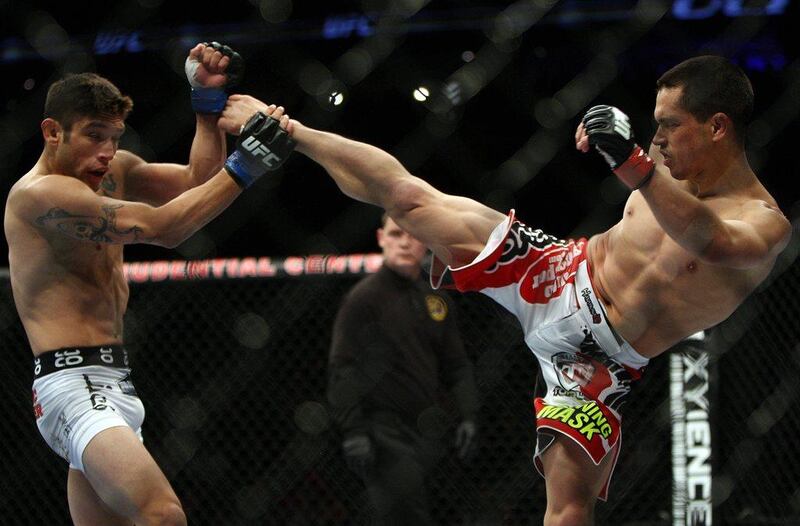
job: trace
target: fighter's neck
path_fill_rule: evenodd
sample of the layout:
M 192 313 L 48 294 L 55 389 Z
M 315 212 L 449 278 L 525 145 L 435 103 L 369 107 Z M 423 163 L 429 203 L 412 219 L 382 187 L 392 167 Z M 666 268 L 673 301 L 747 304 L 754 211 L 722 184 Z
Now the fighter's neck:
M 689 191 L 700 198 L 704 198 L 734 193 L 744 188 L 751 187 L 758 181 L 743 152 L 740 156 L 732 158 L 726 162 L 715 163 L 709 167 L 703 170 L 687 181 Z
M 62 172 L 56 165 L 53 154 L 45 148 L 36 163 L 32 168 L 31 173 L 43 175 L 58 173 Z

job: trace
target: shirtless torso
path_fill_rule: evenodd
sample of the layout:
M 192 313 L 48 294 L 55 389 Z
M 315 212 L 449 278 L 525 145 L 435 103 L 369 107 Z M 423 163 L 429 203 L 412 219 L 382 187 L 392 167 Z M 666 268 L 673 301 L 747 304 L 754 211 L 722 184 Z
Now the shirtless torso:
M 42 228 L 29 220 L 30 210 L 26 196 L 31 187 L 43 183 L 46 178 L 65 178 L 60 175 L 47 175 L 38 162 L 35 167 L 15 184 L 10 192 L 5 214 L 5 231 L 10 247 L 9 253 L 12 287 L 17 310 L 25 328 L 34 356 L 49 350 L 72 346 L 91 346 L 122 343 L 122 321 L 128 298 L 128 286 L 123 274 L 123 245 L 99 241 L 91 242 L 78 240 L 61 232 Z M 121 150 L 111 163 L 96 195 L 122 199 L 126 168 L 123 160 L 134 156 Z M 89 236 L 98 236 L 100 224 L 85 217 L 63 218 L 77 229 L 84 228 Z
M 575 134 L 576 148 L 584 152 L 597 148 L 619 179 L 633 191 L 620 221 L 609 230 L 591 238 L 588 250 L 594 286 L 604 302 L 611 325 L 642 358 L 655 357 L 685 337 L 725 320 L 766 277 L 791 236 L 791 225 L 749 166 L 744 147 L 746 124 L 753 107 L 752 86 L 744 73 L 725 58 L 707 56 L 686 60 L 659 78 L 654 118 L 658 126 L 648 157 L 635 143 L 628 117 L 616 107 L 596 106 L 586 113 Z M 487 241 L 506 216 L 474 200 L 441 192 L 420 178 L 414 177 L 392 156 L 372 146 L 313 129 L 293 120 L 289 127 L 301 152 L 324 167 L 345 195 L 383 207 L 400 226 L 429 247 L 440 261 L 456 271 L 471 264 L 487 246 Z M 557 437 L 542 456 L 548 498 L 544 524 L 592 524 L 595 499 L 613 469 L 613 459 L 594 464 L 572 440 Z M 266 104 L 247 96 L 236 99 L 224 112 L 220 125 L 232 133 L 254 112 Z M 502 125 L 487 119 L 487 130 Z
M 693 255 L 668 236 L 658 222 L 643 196 L 638 192 L 631 195 L 625 207 L 623 219 L 608 231 L 592 237 L 589 244 L 589 260 L 593 270 L 593 280 L 598 292 L 606 302 L 605 306 L 612 325 L 643 356 L 651 358 L 661 353 L 688 335 L 717 324 L 727 318 L 769 273 L 779 252 L 785 244 L 778 245 L 771 256 L 759 264 L 748 268 L 738 268 L 715 265 Z M 737 220 L 742 217 L 744 208 L 762 207 L 765 213 L 780 214 L 777 204 L 758 181 L 749 187 L 730 195 L 710 197 L 702 200 L 723 220 Z M 686 187 L 688 183 L 676 183 Z

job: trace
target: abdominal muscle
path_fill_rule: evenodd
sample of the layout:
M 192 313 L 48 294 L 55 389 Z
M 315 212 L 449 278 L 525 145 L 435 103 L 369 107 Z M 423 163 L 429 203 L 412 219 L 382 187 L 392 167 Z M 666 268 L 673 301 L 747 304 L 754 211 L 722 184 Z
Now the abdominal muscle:
M 610 324 L 642 356 L 651 358 L 660 354 L 688 336 L 722 321 L 731 314 L 751 289 L 742 285 L 746 277 L 731 268 L 722 273 L 709 264 L 697 261 L 666 236 L 647 246 L 625 238 L 618 225 L 608 231 L 592 237 L 588 244 L 587 255 L 592 273 L 592 282 L 597 294 L 603 302 Z
M 38 268 L 33 261 L 29 265 L 11 266 L 14 298 L 34 356 L 47 351 L 68 347 L 92 346 L 122 343 L 123 319 L 129 294 L 128 287 L 123 275 L 121 258 L 108 253 L 109 258 L 102 258 L 107 265 L 76 269 L 50 263 Z

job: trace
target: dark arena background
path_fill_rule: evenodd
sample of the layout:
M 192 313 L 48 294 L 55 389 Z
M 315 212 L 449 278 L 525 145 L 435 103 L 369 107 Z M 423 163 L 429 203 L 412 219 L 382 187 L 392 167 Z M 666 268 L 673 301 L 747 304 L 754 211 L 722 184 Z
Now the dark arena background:
M 238 49 L 246 61 L 245 77 L 236 90 L 285 106 L 290 115 L 310 125 L 377 145 L 395 155 L 413 172 L 446 192 L 470 196 L 503 211 L 513 207 L 524 221 L 561 237 L 585 236 L 606 229 L 618 220 L 627 194 L 598 155 L 581 155 L 574 149 L 573 132 L 582 113 L 596 103 L 614 104 L 630 114 L 640 145 L 652 137 L 656 78 L 672 65 L 691 56 L 708 53 L 726 55 L 747 71 L 756 92 L 756 114 L 748 133 L 748 156 L 752 166 L 795 226 L 800 213 L 797 160 L 800 102 L 797 0 L 554 1 L 425 0 L 312 2 L 277 0 L 194 3 L 157 0 L 43 3 L 0 0 L 0 90 L 0 185 L 3 195 L 35 162 L 43 147 L 39 125 L 47 86 L 66 72 L 95 71 L 112 80 L 136 102 L 122 146 L 152 161 L 186 162 L 195 127 L 182 62 L 196 42 L 218 40 Z M 365 524 L 370 513 L 362 482 L 346 469 L 324 395 L 332 321 L 343 294 L 364 274 L 377 268 L 375 232 L 382 211 L 345 198 L 320 167 L 296 153 L 280 171 L 258 182 L 217 219 L 174 250 L 139 245 L 125 247 L 132 292 L 124 336 L 133 355 L 134 380 L 146 408 L 144 441 L 174 486 L 193 525 Z M 800 273 L 796 235 L 766 283 L 727 321 L 655 360 L 627 406 L 624 445 L 608 503 L 597 504 L 598 525 L 800 525 Z M 544 484 L 533 468 L 534 420 L 531 401 L 538 371 L 516 322 L 486 298 L 471 294 L 457 297 L 460 324 L 476 369 L 480 395 L 479 448 L 471 462 L 461 463 L 453 452 L 442 460 L 430 479 L 433 514 L 441 525 L 541 525 L 545 505 Z M 0 525 L 70 525 L 66 499 L 66 464 L 50 451 L 38 433 L 31 409 L 32 357 L 15 310 L 6 268 L 0 281 L 0 329 L 3 357 L 0 367 Z M 449 439 L 456 418 L 446 395 L 442 400 L 441 432 Z

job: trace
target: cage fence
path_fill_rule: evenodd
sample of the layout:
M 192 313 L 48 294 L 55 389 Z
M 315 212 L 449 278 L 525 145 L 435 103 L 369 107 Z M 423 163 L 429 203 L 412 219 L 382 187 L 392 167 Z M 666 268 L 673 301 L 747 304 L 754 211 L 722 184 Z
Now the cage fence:
M 234 2 L 189 24 L 181 4 L 143 0 L 133 7 L 121 1 L 75 17 L 73 4 L 49 5 L 47 12 L 15 2 L 0 4 L 10 33 L 0 55 L 9 81 L 3 88 L 6 112 L 0 119 L 0 158 L 8 169 L 5 191 L 41 151 L 39 123 L 47 84 L 64 73 L 95 69 L 115 81 L 137 101 L 123 145 L 147 159 L 185 161 L 195 124 L 186 93 L 183 66 L 187 49 L 199 39 L 221 39 L 246 54 L 249 69 L 241 91 L 287 105 L 300 120 L 387 147 L 410 169 L 445 190 L 472 196 L 503 211 L 520 202 L 538 202 L 540 218 L 579 234 L 605 228 L 625 197 L 612 176 L 592 182 L 585 161 L 563 156 L 577 118 L 592 102 L 624 102 L 640 136 L 645 138 L 654 78 L 690 51 L 729 54 L 755 79 L 758 105 L 748 155 L 782 205 L 796 207 L 783 174 L 798 122 L 800 65 L 793 43 L 797 2 L 583 1 L 443 2 L 391 1 L 362 3 L 385 8 L 384 13 L 330 13 L 312 2 Z M 127 267 L 132 289 L 124 336 L 132 358 L 134 381 L 146 408 L 145 443 L 173 485 L 193 525 L 366 524 L 371 515 L 363 484 L 345 465 L 325 398 L 328 351 L 334 315 L 345 292 L 365 273 L 376 270 L 375 257 L 354 256 L 132 264 Z M 625 409 L 623 447 L 608 501 L 597 506 L 598 525 L 730 524 L 743 525 L 800 525 L 800 381 L 800 278 L 796 236 L 769 281 L 728 320 L 705 335 L 653 360 Z M 469 462 L 460 462 L 452 450 L 429 476 L 433 515 L 440 524 L 489 525 L 541 524 L 545 506 L 544 482 L 533 469 L 534 425 L 532 402 L 538 371 L 515 320 L 485 297 L 455 294 L 461 332 L 476 369 L 480 399 L 478 451 Z M 298 163 L 251 194 L 170 257 L 206 257 L 217 249 L 239 254 L 269 246 L 309 252 L 343 250 L 366 238 L 372 244 L 374 217 L 337 195 L 308 196 L 307 165 Z M 66 499 L 66 466 L 40 438 L 31 410 L 31 358 L 6 275 L 0 279 L 0 330 L 5 357 L 0 373 L 4 418 L 0 433 L 0 525 L 70 525 Z M 425 74 L 433 95 L 423 104 L 411 103 L 408 95 Z M 233 240 L 247 223 L 261 242 L 237 248 Z M 487 111 L 508 130 L 486 130 Z M 455 415 L 442 419 L 448 437 Z M 324 10 L 324 28 L 313 25 Z M 559 199 L 540 199 L 543 189 Z M 442 408 L 453 408 L 444 394 Z
M 328 353 L 333 320 L 344 293 L 364 274 L 379 266 L 379 255 L 340 257 L 336 271 L 324 256 L 265 261 L 231 259 L 213 262 L 139 263 L 127 267 L 131 290 L 125 337 L 132 359 L 134 381 L 146 408 L 145 443 L 174 486 L 192 525 L 367 524 L 371 513 L 361 480 L 347 469 L 325 397 Z M 798 360 L 800 267 L 792 262 L 797 244 L 793 243 L 772 277 L 732 318 L 709 332 L 703 342 L 688 342 L 653 360 L 643 380 L 637 384 L 625 410 L 623 447 L 608 501 L 597 506 L 598 525 L 712 524 L 797 524 L 800 519 L 800 464 L 796 437 L 800 431 Z M 429 476 L 431 507 L 437 523 L 473 525 L 541 524 L 545 503 L 544 484 L 533 468 L 534 424 L 532 401 L 538 370 L 515 319 L 482 295 L 453 295 L 459 311 L 459 325 L 475 368 L 480 398 L 478 452 L 466 463 L 450 450 Z M 66 498 L 66 464 L 49 450 L 36 429 L 30 403 L 31 358 L 14 306 L 8 278 L 2 280 L 0 318 L 6 360 L 0 371 L 5 423 L 0 428 L 0 522 L 4 524 L 70 524 Z M 671 379 L 675 359 L 686 366 L 686 400 L 707 399 L 707 434 L 690 417 L 685 424 L 683 480 L 675 476 L 675 402 Z M 456 423 L 446 392 L 442 394 L 443 433 Z M 695 383 L 703 370 L 708 372 L 705 388 Z

